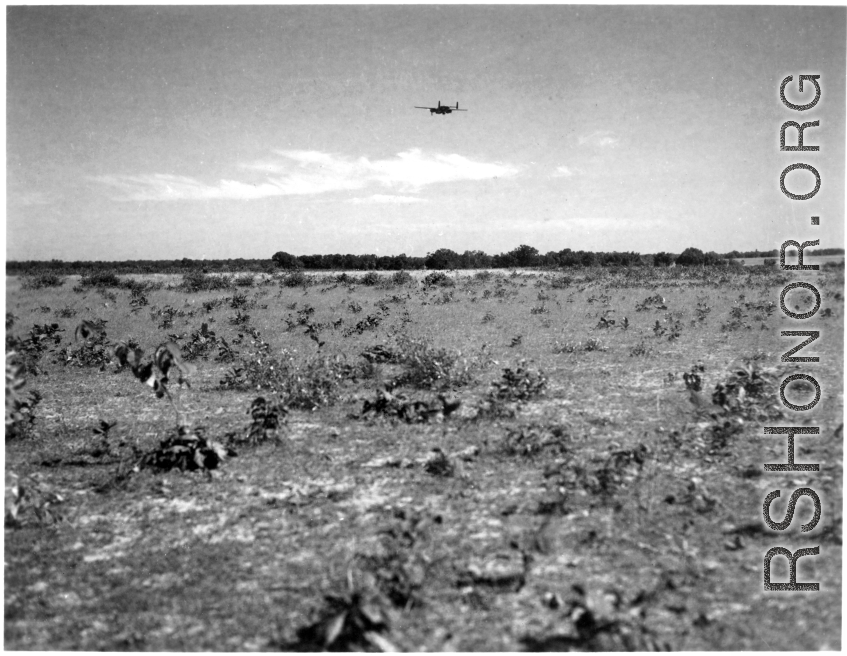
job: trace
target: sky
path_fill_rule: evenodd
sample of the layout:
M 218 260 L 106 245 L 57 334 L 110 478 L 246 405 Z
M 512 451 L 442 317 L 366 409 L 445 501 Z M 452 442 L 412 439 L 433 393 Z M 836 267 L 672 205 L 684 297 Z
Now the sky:
M 9 6 L 6 13 L 7 260 L 101 260 L 199 258 L 270 258 L 275 252 L 425 255 L 439 248 L 500 253 L 526 243 L 543 253 L 565 249 L 679 253 L 688 246 L 717 251 L 777 248 L 785 240 L 821 240 L 820 247 L 844 247 L 846 9 L 842 7 L 493 5 L 163 6 Z M 780 172 L 794 162 L 812 165 L 821 173 L 821 190 L 810 200 L 791 200 L 780 191 Z M 821 123 L 805 130 L 805 145 L 820 145 L 818 152 L 779 152 L 779 127 L 788 120 Z M 799 74 L 820 74 L 821 99 L 810 111 L 793 111 L 779 101 L 780 82 L 793 74 L 785 96 L 796 105 L 812 101 L 814 87 L 796 88 Z M 815 185 L 812 174 L 800 168 L 786 176 L 788 190 L 805 194 Z M 469 110 L 439 116 L 415 107 L 441 102 Z

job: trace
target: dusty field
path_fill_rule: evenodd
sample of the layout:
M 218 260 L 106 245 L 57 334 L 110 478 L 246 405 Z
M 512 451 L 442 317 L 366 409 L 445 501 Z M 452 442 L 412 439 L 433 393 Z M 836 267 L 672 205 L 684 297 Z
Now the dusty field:
M 843 268 L 789 278 L 773 270 L 690 271 L 677 270 L 459 275 L 452 286 L 391 283 L 386 275 L 370 287 L 317 275 L 309 286 L 286 286 L 284 277 L 213 291 L 81 287 L 78 277 L 56 287 L 23 290 L 21 279 L 7 279 L 7 330 L 30 370 L 24 390 L 40 392 L 32 423 L 6 442 L 5 649 L 194 651 L 391 649 L 420 651 L 841 649 Z M 176 407 L 118 367 L 110 347 L 132 339 L 149 355 L 170 337 L 195 367 L 184 390 L 171 381 Z M 209 438 L 236 451 L 212 471 L 158 471 L 150 457 L 180 422 L 189 436 Z M 764 593 L 761 567 L 768 548 L 818 546 L 821 556 L 799 560 L 798 581 L 820 581 L 818 593 Z M 762 522 L 762 502 L 770 490 L 783 490 L 770 513 L 781 520 L 791 491 L 811 486 L 823 501 L 823 518 L 810 534 L 798 529 L 812 514 L 808 498 L 798 502 L 796 519 L 785 533 L 774 533 Z M 819 472 L 763 472 L 763 462 L 785 462 L 786 439 L 763 435 L 763 425 L 820 425 L 820 437 L 797 437 L 797 461 L 822 463 Z M 823 296 L 822 309 L 808 322 L 792 322 L 778 310 L 779 294 L 786 280 L 813 280 Z M 780 408 L 777 386 L 787 373 L 812 373 L 823 387 L 821 403 L 803 415 Z M 820 355 L 818 364 L 781 364 L 779 356 L 797 341 L 779 336 L 780 329 L 822 330 L 822 338 L 799 355 Z M 82 319 L 105 319 L 105 339 L 73 337 Z M 278 431 L 269 412 L 249 414 L 258 396 L 280 405 Z M 704 393 L 692 401 L 682 374 L 700 376 Z M 774 559 L 773 581 L 787 581 L 786 559 Z M 787 392 L 795 403 L 812 396 L 799 385 Z M 808 308 L 803 293 L 791 292 L 788 306 Z M 56 322 L 62 331 L 46 336 L 32 327 Z M 722 408 L 712 404 L 711 392 L 722 383 Z M 115 426 L 95 435 L 102 421 Z

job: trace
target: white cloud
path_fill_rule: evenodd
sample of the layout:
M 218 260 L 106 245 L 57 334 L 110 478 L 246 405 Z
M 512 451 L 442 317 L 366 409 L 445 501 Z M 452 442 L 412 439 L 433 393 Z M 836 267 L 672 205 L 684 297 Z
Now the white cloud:
M 409 196 L 375 194 L 371 196 L 362 198 L 351 198 L 348 202 L 355 204 L 404 204 L 424 202 L 421 198 Z
M 10 190 L 8 193 L 8 200 L 11 205 L 27 206 L 44 205 L 51 204 L 52 200 L 45 193 L 37 191 L 25 192 L 15 192 Z
M 587 145 L 599 147 L 607 147 L 614 146 L 621 140 L 614 136 L 612 132 L 607 130 L 599 130 L 585 136 L 578 137 L 578 141 L 580 145 Z
M 573 170 L 566 166 L 560 166 L 555 169 L 555 171 L 551 174 L 553 178 L 554 177 L 571 177 L 575 174 Z
M 120 201 L 204 200 L 209 199 L 253 199 L 279 195 L 279 188 L 268 182 L 256 185 L 230 180 L 222 180 L 216 185 L 207 185 L 190 177 L 165 174 L 133 175 L 107 175 L 94 177 L 93 180 L 114 188 L 120 193 L 112 199 Z
M 274 158 L 240 165 L 242 169 L 262 174 L 266 177 L 256 184 L 233 180 L 221 180 L 215 184 L 207 184 L 192 178 L 165 174 L 128 175 L 107 175 L 95 177 L 94 181 L 113 187 L 120 193 L 114 200 L 144 201 L 218 199 L 251 199 L 290 195 L 307 195 L 335 191 L 356 190 L 375 185 L 403 191 L 415 191 L 426 185 L 443 182 L 469 181 L 511 176 L 518 172 L 517 167 L 505 164 L 474 161 L 457 154 L 425 154 L 419 149 L 413 149 L 384 160 L 371 160 L 365 157 L 355 159 L 314 151 L 276 151 Z M 404 202 L 384 200 L 375 202 Z

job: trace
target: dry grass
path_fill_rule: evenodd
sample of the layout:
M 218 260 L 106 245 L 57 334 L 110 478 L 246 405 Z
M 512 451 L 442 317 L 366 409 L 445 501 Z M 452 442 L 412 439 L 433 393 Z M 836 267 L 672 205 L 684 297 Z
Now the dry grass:
M 302 373 L 317 357 L 342 362 L 337 398 L 312 410 L 291 408 L 275 439 L 235 446 L 238 454 L 210 473 L 132 471 L 132 455 L 155 447 L 174 427 L 174 409 L 127 373 L 52 364 L 49 350 L 39 361 L 46 373 L 29 379 L 27 387 L 41 392 L 33 435 L 6 443 L 6 469 L 33 488 L 33 505 L 50 503 L 49 518 L 22 504 L 16 526 L 5 529 L 6 649 L 206 650 L 388 648 L 407 650 L 644 649 L 835 649 L 840 648 L 842 450 L 834 434 L 841 421 L 843 272 L 835 270 L 815 278 L 833 316 L 809 321 L 824 331 L 813 372 L 825 394 L 812 418 L 822 437 L 798 438 L 798 460 L 822 463 L 821 473 L 763 473 L 761 464 L 783 460 L 786 443 L 762 435 L 761 421 L 727 426 L 693 407 L 681 376 L 701 360 L 703 387 L 711 391 L 745 357 L 766 368 L 778 367 L 786 322 L 755 307 L 779 297 L 779 278 L 773 274 L 652 271 L 642 273 L 571 271 L 568 286 L 554 285 L 561 273 L 459 275 L 454 286 L 336 284 L 329 276 L 305 288 L 270 284 L 194 293 L 163 289 L 145 293 L 149 303 L 133 313 L 128 290 L 72 292 L 75 283 L 22 291 L 18 279 L 7 279 L 7 310 L 17 317 L 9 333 L 23 339 L 48 308 L 77 310 L 75 317 L 48 316 L 65 328 L 59 348 L 72 344 L 74 327 L 83 319 L 104 319 L 110 340 L 133 338 L 149 352 L 171 335 L 192 334 L 204 322 L 245 358 L 261 359 L 260 341 Z M 451 415 L 416 424 L 362 413 L 364 401 L 386 386 L 414 401 L 436 393 L 401 384 L 410 365 L 401 358 L 362 367 L 361 351 L 378 344 L 394 349 L 418 343 L 417 357 L 446 353 L 470 373 L 446 393 L 463 404 Z M 267 389 L 221 390 L 219 382 L 234 364 L 216 362 L 212 350 L 178 400 L 186 419 L 217 441 L 251 430 L 250 404 Z M 761 519 L 761 501 L 770 489 L 793 490 L 799 477 L 825 500 L 823 520 L 810 535 L 770 533 Z M 820 545 L 813 567 L 800 564 L 800 580 L 821 580 L 820 594 L 769 596 L 762 592 L 762 560 L 769 547 Z M 505 370 L 521 364 L 547 378 L 543 393 L 515 402 L 515 413 L 479 413 Z M 248 325 L 231 325 L 231 297 L 247 296 Z M 553 353 L 555 343 L 584 343 L 598 338 L 606 349 Z M 344 334 L 369 314 L 382 317 L 376 329 Z M 178 311 L 167 330 L 151 314 L 168 305 Z M 101 420 L 116 423 L 105 442 L 93 432 Z M 675 338 L 654 331 L 656 323 L 682 326 Z M 635 309 L 658 293 L 667 309 Z M 775 412 L 776 393 L 761 402 L 761 412 Z M 784 563 L 774 560 L 774 580 L 785 580 Z M 595 629 L 572 621 L 587 612 Z M 599 317 L 617 320 L 614 327 L 598 328 Z M 630 355 L 642 343 L 651 349 L 647 356 Z M 229 296 L 208 313 L 203 303 Z M 698 302 L 713 308 L 700 319 Z

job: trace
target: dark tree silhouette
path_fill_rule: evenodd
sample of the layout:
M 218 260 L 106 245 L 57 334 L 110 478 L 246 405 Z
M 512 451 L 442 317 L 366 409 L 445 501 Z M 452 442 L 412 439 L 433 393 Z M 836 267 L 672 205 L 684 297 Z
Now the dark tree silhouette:
M 699 249 L 692 247 L 688 247 L 676 258 L 676 264 L 679 266 L 695 266 L 704 264 L 705 258 L 704 253 Z
M 294 269 L 299 269 L 303 267 L 303 262 L 295 256 L 285 252 L 281 251 L 276 253 L 272 256 L 272 260 L 276 263 L 277 267 L 280 268 L 289 270 Z

